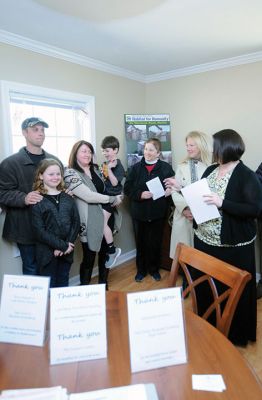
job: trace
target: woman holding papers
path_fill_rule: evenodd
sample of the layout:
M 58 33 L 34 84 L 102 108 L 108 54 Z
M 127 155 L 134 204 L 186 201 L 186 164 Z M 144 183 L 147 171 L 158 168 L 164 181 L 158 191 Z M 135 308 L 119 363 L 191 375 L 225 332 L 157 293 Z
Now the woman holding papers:
M 90 143 L 80 139 L 73 147 L 70 154 L 68 167 L 65 172 L 65 182 L 74 195 L 80 217 L 80 239 L 83 251 L 83 259 L 80 266 L 80 282 L 82 286 L 90 283 L 97 251 L 99 254 L 98 260 L 99 274 L 99 283 L 107 283 L 108 270 L 105 267 L 107 248 L 106 243 L 103 239 L 103 234 L 104 218 L 101 204 L 110 204 L 115 207 L 120 204 L 122 200 L 121 195 L 115 196 L 103 195 L 105 187 L 97 165 L 94 162 L 94 148 Z
M 131 169 L 127 177 L 124 187 L 124 193 L 130 198 L 131 214 L 133 221 L 137 251 L 136 259 L 137 269 L 137 273 L 135 277 L 136 282 L 141 282 L 148 272 L 156 282 L 161 279 L 159 271 L 161 259 L 161 252 L 164 221 L 167 210 L 168 203 L 164 189 L 164 179 L 175 175 L 171 166 L 166 162 L 159 159 L 161 151 L 161 143 L 158 139 L 152 138 L 146 141 L 144 149 L 144 156 L 141 161 L 135 164 Z M 152 182 L 155 177 L 157 179 Z
M 255 219 L 259 216 L 262 206 L 262 192 L 261 185 L 255 173 L 246 166 L 240 160 L 245 150 L 245 146 L 241 137 L 235 130 L 226 129 L 213 134 L 213 158 L 214 164 L 207 168 L 203 175 L 207 180 L 212 193 L 203 196 L 206 204 L 212 204 L 218 207 L 221 217 L 202 223 L 195 227 L 194 243 L 196 248 L 251 273 L 252 279 L 247 285 L 241 297 L 233 319 L 229 335 L 230 340 L 235 344 L 246 345 L 249 340 L 256 341 L 256 283 L 255 250 L 254 246 L 256 235 L 256 228 Z M 198 294 L 199 314 L 203 313 L 208 303 L 208 297 L 204 287 Z
M 179 189 L 188 185 L 200 179 L 204 171 L 211 162 L 211 154 L 209 140 L 206 134 L 198 131 L 192 131 L 187 135 L 185 140 L 186 144 L 187 156 L 183 162 L 178 165 L 175 177 Z M 174 258 L 176 247 L 179 242 L 182 242 L 190 246 L 193 246 L 193 218 L 190 210 L 181 192 L 174 187 L 174 179 L 170 178 L 165 181 L 165 186 L 172 189 L 172 197 L 175 207 L 172 228 L 170 246 L 170 258 Z

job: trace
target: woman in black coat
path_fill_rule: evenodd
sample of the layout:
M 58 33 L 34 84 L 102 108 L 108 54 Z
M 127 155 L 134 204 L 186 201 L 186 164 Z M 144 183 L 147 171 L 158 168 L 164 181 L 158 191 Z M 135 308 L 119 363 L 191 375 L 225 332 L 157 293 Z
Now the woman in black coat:
M 250 341 L 256 341 L 256 274 L 255 257 L 256 219 L 260 214 L 262 207 L 262 192 L 261 185 L 255 173 L 240 161 L 245 149 L 244 142 L 238 133 L 230 129 L 226 129 L 213 134 L 213 161 L 217 163 L 207 168 L 202 177 L 207 179 L 212 194 L 204 196 L 206 203 L 216 205 L 219 210 L 221 217 L 195 226 L 194 244 L 196 248 L 251 273 L 252 279 L 247 285 L 241 297 L 233 319 L 229 334 L 229 338 L 234 344 L 245 345 Z M 198 292 L 199 314 L 203 312 L 208 302 L 208 296 L 206 292 Z
M 153 195 L 149 190 L 147 186 L 147 182 L 158 177 L 164 189 L 164 179 L 174 176 L 174 172 L 170 164 L 159 159 L 161 151 L 161 143 L 157 138 L 153 138 L 146 141 L 144 149 L 144 156 L 141 161 L 134 165 L 131 169 L 127 177 L 124 187 L 124 192 L 130 199 L 131 216 L 132 216 L 135 235 L 137 255 L 136 255 L 137 273 L 135 277 L 135 282 L 141 282 L 145 277 L 148 272 L 155 281 L 159 281 L 162 278 L 159 272 L 161 260 L 161 253 L 164 223 L 168 205 L 168 201 L 165 195 L 157 199 L 153 200 Z

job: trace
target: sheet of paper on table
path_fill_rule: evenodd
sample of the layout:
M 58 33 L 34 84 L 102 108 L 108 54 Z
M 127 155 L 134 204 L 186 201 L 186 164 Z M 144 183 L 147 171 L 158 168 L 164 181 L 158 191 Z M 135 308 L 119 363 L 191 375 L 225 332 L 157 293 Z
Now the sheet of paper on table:
M 198 375 L 194 374 L 193 376 L 192 374 L 192 388 L 195 390 L 201 390 L 208 391 L 221 392 L 225 390 L 226 390 L 226 388 L 222 375 L 218 374 L 209 374 L 211 375 L 206 374 L 202 375 Z
M 89 392 L 76 394 L 72 394 L 69 396 L 69 400 L 120 400 L 158 400 L 158 397 L 155 386 L 154 384 L 136 384 L 134 385 L 124 386 L 111 388 Z
M 39 346 L 43 346 L 45 338 L 45 331 L 49 283 L 50 281 L 49 277 L 43 277 L 24 275 L 4 275 L 0 311 L 0 341 L 3 342 Z
M 157 392 L 154 384 L 149 383 L 147 384 L 136 384 L 127 386 L 117 387 L 93 391 L 81 393 L 77 393 L 68 395 L 67 389 L 61 387 L 57 387 L 30 389 L 4 390 L 0 396 L 0 400 L 14 399 L 21 400 L 102 400 L 100 399 L 107 400 L 158 400 Z
M 129 333 L 131 370 L 134 372 L 153 369 L 172 365 L 185 363 L 187 360 L 187 354 L 184 324 L 184 315 L 181 294 L 181 288 L 171 288 L 127 294 Z
M 60 387 L 62 386 L 56 386 L 58 387 L 42 388 L 22 389 L 10 390 L 6 390 L 2 391 L 2 395 L 0 396 L 0 400 L 14 399 L 21 400 L 68 400 L 68 398 L 67 389 Z

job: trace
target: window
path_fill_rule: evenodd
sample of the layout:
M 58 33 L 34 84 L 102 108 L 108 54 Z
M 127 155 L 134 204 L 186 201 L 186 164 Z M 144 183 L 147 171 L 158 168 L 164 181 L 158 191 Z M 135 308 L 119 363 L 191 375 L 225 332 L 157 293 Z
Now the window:
M 1 82 L 2 116 L 2 121 L 4 136 L 4 148 L 5 156 L 18 151 L 21 147 L 26 144 L 21 132 L 21 124 L 24 119 L 33 116 L 40 117 L 49 124 L 49 128 L 46 128 L 46 138 L 43 146 L 45 150 L 57 156 L 66 166 L 71 148 L 76 141 L 83 139 L 95 144 L 94 123 L 94 97 L 37 87 L 7 82 Z

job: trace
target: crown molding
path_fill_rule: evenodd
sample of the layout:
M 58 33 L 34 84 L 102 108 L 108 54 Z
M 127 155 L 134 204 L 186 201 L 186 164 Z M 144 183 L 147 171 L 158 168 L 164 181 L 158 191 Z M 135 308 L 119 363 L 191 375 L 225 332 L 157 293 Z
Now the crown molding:
M 72 52 L 34 40 L 25 37 L 6 31 L 0 29 L 0 42 L 42 54 L 66 61 L 97 70 L 126 78 L 144 83 L 145 83 L 145 75 L 137 73 L 106 63 Z
M 200 64 L 190 67 L 180 68 L 162 73 L 157 74 L 145 75 L 131 71 L 106 63 L 72 52 L 34 40 L 0 29 L 0 42 L 18 47 L 38 53 L 73 63 L 93 69 L 137 81 L 143 83 L 150 83 L 187 76 L 205 72 L 228 68 L 245 64 L 253 63 L 262 61 L 262 51 L 225 59 L 223 59 L 213 62 Z
M 201 64 L 190 67 L 182 68 L 177 69 L 158 74 L 146 75 L 145 79 L 145 83 L 150 83 L 165 80 L 183 77 L 205 72 L 223 69 L 246 64 L 262 61 L 262 51 L 259 52 L 247 54 L 235 57 L 224 59 L 219 60 L 214 62 L 206 63 Z

